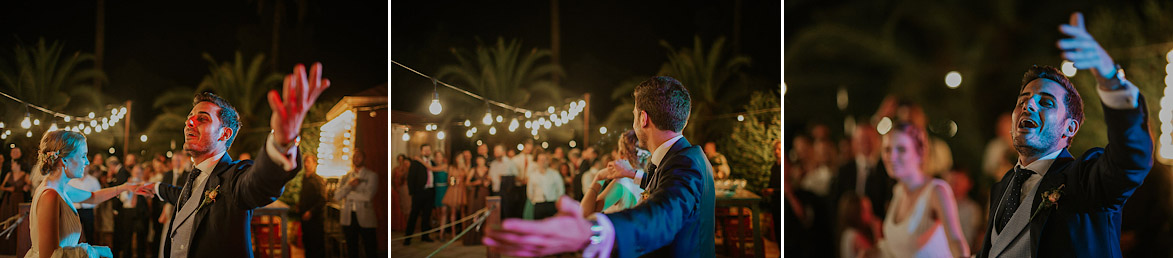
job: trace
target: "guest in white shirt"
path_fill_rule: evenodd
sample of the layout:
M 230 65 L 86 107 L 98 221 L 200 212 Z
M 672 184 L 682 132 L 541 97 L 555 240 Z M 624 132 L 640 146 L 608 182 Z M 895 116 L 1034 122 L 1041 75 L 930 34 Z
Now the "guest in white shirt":
M 565 190 L 560 173 L 550 167 L 550 154 L 546 153 L 539 153 L 537 157 L 536 167 L 529 175 L 527 194 L 528 199 L 534 204 L 534 219 L 540 219 L 552 216 L 557 212 L 556 204 L 557 198 L 565 194 Z
M 94 222 L 94 212 L 95 204 L 78 202 L 73 204 L 77 209 L 78 215 L 83 227 L 83 233 L 85 242 L 96 242 Z M 83 178 L 76 178 L 72 179 L 67 183 L 72 187 L 90 192 L 95 192 L 102 189 L 100 182 L 94 174 L 102 172 L 97 165 L 91 165 L 86 167 L 86 171 Z
M 344 200 L 340 222 L 348 243 L 349 255 L 358 257 L 358 249 L 360 238 L 368 257 L 374 257 L 376 253 L 375 232 L 379 222 L 376 217 L 371 200 L 378 186 L 378 174 L 364 166 L 364 153 L 356 150 L 353 158 L 354 170 L 342 177 L 343 184 L 335 190 L 334 197 L 336 201 Z

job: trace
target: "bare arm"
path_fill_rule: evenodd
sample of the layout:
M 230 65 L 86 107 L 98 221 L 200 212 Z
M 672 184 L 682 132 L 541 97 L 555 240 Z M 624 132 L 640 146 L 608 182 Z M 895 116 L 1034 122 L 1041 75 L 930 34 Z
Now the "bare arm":
M 601 186 L 595 180 L 591 180 L 589 185 L 583 185 L 589 189 L 585 192 L 580 204 L 583 212 L 584 216 L 588 216 L 594 213 L 602 211 L 602 209 L 604 198 L 598 198 Z
M 51 257 L 55 251 L 59 246 L 60 241 L 58 223 L 60 211 L 60 203 L 61 199 L 56 191 L 43 191 L 36 208 L 38 217 L 33 226 L 38 233 L 37 238 L 32 240 L 37 242 L 38 250 L 40 257 L 45 258 Z
M 932 184 L 933 203 L 932 208 L 944 226 L 947 240 L 949 244 L 950 249 L 953 253 L 953 257 L 969 257 L 971 253 L 960 224 L 959 212 L 951 189 L 946 184 Z
M 117 186 L 104 188 L 100 190 L 92 192 L 90 196 L 82 201 L 82 203 L 91 204 L 99 204 L 114 197 L 123 192 L 135 189 L 138 186 L 134 184 L 124 184 Z

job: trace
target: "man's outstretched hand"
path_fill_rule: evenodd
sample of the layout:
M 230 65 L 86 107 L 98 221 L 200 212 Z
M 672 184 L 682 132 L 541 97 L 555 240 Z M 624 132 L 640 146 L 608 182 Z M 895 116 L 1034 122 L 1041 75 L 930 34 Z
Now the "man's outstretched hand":
M 1074 67 L 1078 69 L 1091 69 L 1095 75 L 1099 76 L 1099 80 L 1114 77 L 1116 72 L 1115 65 L 1112 59 L 1097 41 L 1088 32 L 1085 24 L 1083 14 L 1076 12 L 1070 16 L 1070 24 L 1063 24 L 1059 25 L 1059 29 L 1063 34 L 1072 37 L 1058 40 L 1057 45 L 1062 52 L 1062 57 L 1074 63 Z
M 322 64 L 315 63 L 311 66 L 308 76 L 304 65 L 300 64 L 295 66 L 293 73 L 285 76 L 281 94 L 272 89 L 267 96 L 272 110 L 271 125 L 274 137 L 282 146 L 290 146 L 297 137 L 306 114 L 317 98 L 324 90 L 330 86 L 330 80 L 322 78 Z
M 498 229 L 495 225 L 486 226 L 486 234 L 481 241 L 494 251 L 507 255 L 528 257 L 545 256 L 582 250 L 586 247 L 592 234 L 590 230 L 590 224 L 582 215 L 582 210 L 579 203 L 564 195 L 557 201 L 558 213 L 554 216 L 540 220 L 505 219 Z

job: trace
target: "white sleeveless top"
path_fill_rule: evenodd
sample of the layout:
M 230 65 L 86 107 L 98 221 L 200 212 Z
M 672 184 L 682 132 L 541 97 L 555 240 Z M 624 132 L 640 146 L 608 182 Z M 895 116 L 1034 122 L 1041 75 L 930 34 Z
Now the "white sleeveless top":
M 58 235 L 61 239 L 59 243 L 59 248 L 55 249 L 52 257 L 56 258 L 63 257 L 84 257 L 99 258 L 98 253 L 93 251 L 92 247 L 85 243 L 79 243 L 82 232 L 82 226 L 76 210 L 68 196 L 58 191 L 58 194 L 61 198 L 58 217 Z M 37 187 L 37 193 L 33 198 L 31 208 L 29 212 L 30 225 L 36 225 L 39 219 L 36 207 L 42 196 L 45 191 L 54 190 L 45 186 L 44 182 Z M 37 241 L 32 241 L 31 249 L 26 253 L 24 257 L 29 258 L 40 257 L 39 252 L 39 246 Z M 38 239 L 38 230 L 31 230 L 31 239 Z
M 937 185 L 945 185 L 945 181 L 938 179 L 931 179 L 929 183 L 920 189 L 918 197 L 914 200 L 905 195 L 902 184 L 898 184 L 894 187 L 892 200 L 883 224 L 884 240 L 880 242 L 880 247 L 885 257 L 915 257 L 919 258 L 938 257 L 952 257 L 942 222 L 931 217 L 927 202 L 931 197 L 927 191 Z M 915 201 L 914 210 L 901 222 L 895 222 L 895 210 L 905 202 Z

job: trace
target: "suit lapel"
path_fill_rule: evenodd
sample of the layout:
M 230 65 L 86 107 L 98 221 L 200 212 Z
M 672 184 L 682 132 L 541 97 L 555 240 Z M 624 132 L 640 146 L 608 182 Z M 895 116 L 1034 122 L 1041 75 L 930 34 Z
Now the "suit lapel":
M 1005 195 L 1006 188 L 1009 178 L 1003 177 L 1001 181 L 997 182 L 993 187 L 992 192 L 991 204 L 986 221 L 993 222 L 998 209 L 998 204 L 1002 202 L 1002 199 Z M 985 236 L 986 240 L 983 245 L 983 251 L 987 254 L 982 257 L 993 257 L 992 248 L 994 240 L 995 223 L 987 223 L 987 232 Z M 1008 175 L 1014 172 L 1011 169 L 1007 174 Z
M 1065 181 L 1066 174 L 1064 174 L 1065 168 L 1075 159 L 1065 148 L 1051 165 L 1036 189 L 1033 199 L 1034 206 L 1031 211 L 1032 219 L 1029 224 L 1030 230 L 1031 250 L 1033 254 L 1037 253 L 1038 245 L 1041 236 L 1042 230 L 1049 218 L 1049 216 L 1055 208 L 1049 208 L 1038 210 L 1037 207 L 1042 204 L 1042 193 L 1059 188 L 1061 184 Z M 1038 214 L 1034 214 L 1037 209 Z
M 225 153 L 215 167 L 209 176 L 208 181 L 205 185 L 203 193 L 191 193 L 194 195 L 199 194 L 200 204 L 204 203 L 205 193 L 214 189 L 215 189 L 222 184 L 221 176 L 232 167 L 232 161 L 228 154 Z M 212 206 L 210 202 L 207 207 L 201 207 L 197 206 L 197 210 L 194 218 L 194 224 L 192 226 L 192 239 L 195 240 L 195 234 L 210 211 Z M 222 195 L 216 199 L 222 199 L 226 197 Z M 221 189 L 218 191 L 223 191 L 226 189 Z
M 683 150 L 691 146 L 693 146 L 682 136 L 677 142 L 673 144 L 657 166 L 655 171 L 653 171 L 652 177 L 653 179 L 650 183 L 648 187 L 650 189 L 645 189 L 645 192 L 651 192 L 652 188 L 655 188 L 658 183 L 659 183 L 660 179 L 664 177 L 663 172 L 666 166 L 666 162 Z

